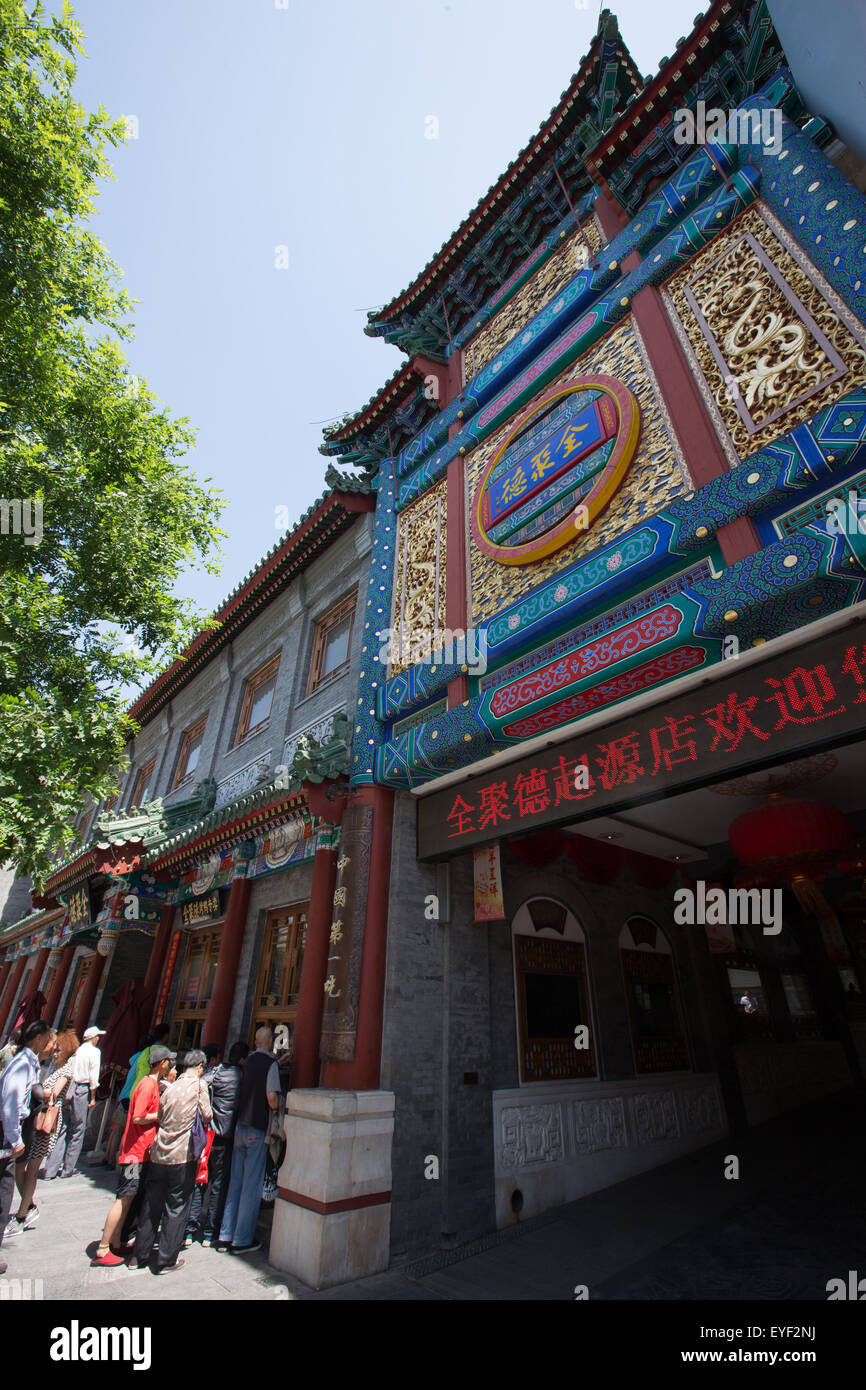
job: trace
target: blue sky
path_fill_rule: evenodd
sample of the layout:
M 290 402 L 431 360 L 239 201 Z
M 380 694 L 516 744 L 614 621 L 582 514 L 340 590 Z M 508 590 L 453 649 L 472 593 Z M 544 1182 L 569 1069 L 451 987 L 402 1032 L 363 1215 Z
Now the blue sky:
M 122 269 L 135 305 L 136 337 L 126 350 L 132 368 L 171 410 L 198 428 L 198 443 L 185 461 L 227 494 L 221 575 L 190 571 L 177 587 L 206 610 L 212 610 L 278 540 L 275 510 L 286 506 L 292 522 L 324 491 L 325 460 L 318 452 L 323 422 L 359 408 L 405 359 L 397 348 L 364 336 L 365 310 L 388 301 L 412 280 L 542 122 L 575 71 L 597 28 L 597 0 L 360 0 L 77 0 L 73 9 L 87 36 L 75 91 L 80 103 L 137 119 L 138 137 L 111 155 L 116 179 L 103 186 L 93 229 Z M 622 34 L 644 76 L 691 31 L 700 0 L 613 0 Z M 439 139 L 424 138 L 429 115 L 438 117 Z

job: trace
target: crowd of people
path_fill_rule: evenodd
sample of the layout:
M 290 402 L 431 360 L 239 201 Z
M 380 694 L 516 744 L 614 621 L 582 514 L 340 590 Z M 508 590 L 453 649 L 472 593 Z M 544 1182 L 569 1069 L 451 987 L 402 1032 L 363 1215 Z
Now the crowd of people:
M 236 1041 L 223 1063 L 221 1049 L 214 1044 L 179 1055 L 165 1044 L 168 1027 L 162 1024 L 131 1059 L 105 1156 L 110 1164 L 115 1155 L 120 1178 L 91 1265 L 149 1267 L 156 1276 L 182 1268 L 181 1251 L 200 1237 L 202 1246 L 241 1255 L 257 1250 L 256 1229 L 268 1166 L 273 1179 L 279 1160 L 279 1109 L 289 1079 L 272 1050 L 273 1034 L 267 1026 L 256 1030 L 254 1051 Z M 25 1025 L 0 1058 L 0 1247 L 32 1230 L 41 1215 L 35 1199 L 38 1181 L 75 1177 L 91 1108 L 95 1105 L 101 1070 L 99 1046 L 102 1030 L 89 1026 L 80 1042 L 72 1031 L 57 1033 L 41 1018 Z M 7 1271 L 0 1249 L 0 1276 Z M 16 1188 L 20 1201 L 12 1211 Z

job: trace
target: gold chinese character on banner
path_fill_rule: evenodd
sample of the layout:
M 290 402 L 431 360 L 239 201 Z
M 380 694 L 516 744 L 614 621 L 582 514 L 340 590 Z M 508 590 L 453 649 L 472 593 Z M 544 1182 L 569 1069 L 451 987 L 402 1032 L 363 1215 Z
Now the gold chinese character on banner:
M 335 890 L 333 898 L 334 905 L 338 906 L 345 907 L 347 903 L 347 889 L 344 887 L 340 887 Z
M 332 973 L 326 980 L 324 986 L 324 991 L 329 997 L 334 998 L 340 997 L 341 991 L 336 989 L 336 977 Z
M 343 924 L 341 920 L 337 920 L 332 923 L 330 934 L 330 944 L 337 944 L 342 940 L 343 934 L 342 928 Z
M 350 856 L 344 856 L 339 859 L 337 863 L 337 870 L 342 873 L 351 862 Z

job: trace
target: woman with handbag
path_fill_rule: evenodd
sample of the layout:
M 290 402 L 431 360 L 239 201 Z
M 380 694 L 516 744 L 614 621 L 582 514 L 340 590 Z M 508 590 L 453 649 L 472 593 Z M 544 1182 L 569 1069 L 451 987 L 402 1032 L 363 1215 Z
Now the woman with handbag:
M 50 1044 L 40 1055 L 40 1061 L 49 1065 L 43 1066 L 39 1081 L 32 1087 L 30 1116 L 22 1128 L 22 1137 L 26 1145 L 24 1153 L 16 1165 L 16 1184 L 21 1198 L 17 1215 L 11 1218 L 4 1238 L 31 1229 L 39 1218 L 39 1209 L 33 1200 L 40 1168 L 56 1144 L 62 1123 L 60 1099 L 69 1080 L 71 1059 L 79 1044 L 75 1033 L 70 1030 L 57 1036 L 52 1031 Z

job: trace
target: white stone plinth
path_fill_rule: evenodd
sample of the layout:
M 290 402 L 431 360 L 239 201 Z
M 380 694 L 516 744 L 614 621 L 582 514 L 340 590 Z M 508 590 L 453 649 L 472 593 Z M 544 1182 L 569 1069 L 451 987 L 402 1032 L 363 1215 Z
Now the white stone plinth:
M 275 1205 L 269 1260 L 272 1265 L 319 1289 L 384 1271 L 389 1265 L 391 1164 L 395 1097 L 391 1091 L 334 1091 L 310 1089 L 289 1092 L 285 1122 L 286 1156 L 277 1178 L 280 1190 Z

